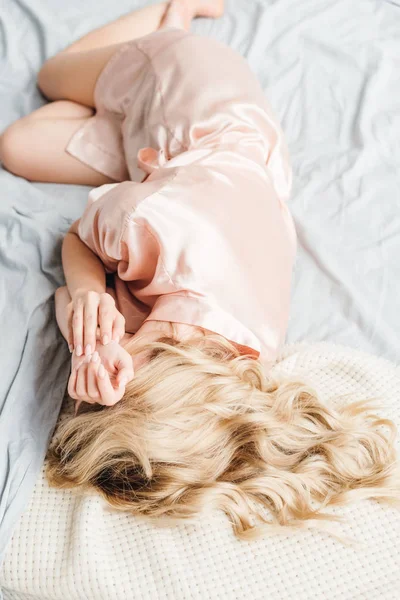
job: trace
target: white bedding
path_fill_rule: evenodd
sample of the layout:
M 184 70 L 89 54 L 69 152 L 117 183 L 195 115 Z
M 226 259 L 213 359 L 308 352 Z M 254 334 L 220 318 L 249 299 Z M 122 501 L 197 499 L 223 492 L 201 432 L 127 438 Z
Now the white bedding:
M 227 12 L 220 21 L 197 20 L 192 30 L 226 42 L 246 56 L 283 124 L 293 162 L 294 188 L 290 204 L 300 243 L 294 272 L 291 315 L 287 337 L 287 354 L 282 367 L 312 375 L 327 397 L 337 391 L 354 390 L 362 396 L 372 391 L 382 393 L 389 407 L 385 415 L 398 417 L 400 388 L 398 368 L 374 355 L 399 363 L 400 229 L 400 6 L 381 0 L 227 0 Z M 367 501 L 341 513 L 350 516 L 350 535 L 356 534 L 369 545 L 361 552 L 343 548 L 338 542 L 309 533 L 293 538 L 268 539 L 255 545 L 235 541 L 225 516 L 219 513 L 201 521 L 197 529 L 185 526 L 175 531 L 153 529 L 125 516 L 106 513 L 99 498 L 77 499 L 70 493 L 49 490 L 40 475 L 28 507 L 20 519 L 0 570 L 0 585 L 7 600 L 187 598 L 297 598 L 392 600 L 400 597 L 399 513 Z M 143 4 L 146 0 L 84 0 L 34 0 L 6 0 L 7 10 L 0 12 L 0 36 L 7 61 L 0 80 L 3 84 L 1 119 L 4 125 L 41 105 L 34 83 L 35 73 L 44 59 L 93 28 Z M 22 181 L 16 192 L 30 195 L 34 211 L 54 196 L 54 210 L 62 215 L 62 231 L 81 213 L 87 197 L 87 187 L 32 185 Z M 324 343 L 345 344 L 372 356 L 333 347 Z M 316 346 L 289 346 L 300 341 L 321 343 Z
M 49 489 L 42 475 L 38 481 L 28 508 L 19 522 L 0 574 L 5 600 L 203 600 L 208 599 L 297 600 L 394 600 L 400 597 L 400 511 L 371 500 L 364 500 L 349 506 L 325 509 L 330 513 L 346 516 L 347 523 L 331 525 L 337 533 L 365 543 L 361 548 L 348 548 L 324 533 L 307 531 L 291 537 L 286 533 L 251 542 L 237 541 L 227 518 L 221 511 L 215 511 L 199 520 L 197 525 L 182 524 L 176 528 L 158 528 L 129 515 L 114 512 L 96 495 L 81 497 L 72 492 Z M 353 400 L 368 395 L 381 395 L 386 409 L 373 411 L 391 418 L 400 428 L 400 368 L 386 360 L 342 346 L 321 342 L 317 344 L 287 344 L 274 371 L 306 378 L 320 393 L 326 402 L 334 402 L 337 395 L 351 393 Z M 73 410 L 70 402 L 64 405 L 64 410 Z

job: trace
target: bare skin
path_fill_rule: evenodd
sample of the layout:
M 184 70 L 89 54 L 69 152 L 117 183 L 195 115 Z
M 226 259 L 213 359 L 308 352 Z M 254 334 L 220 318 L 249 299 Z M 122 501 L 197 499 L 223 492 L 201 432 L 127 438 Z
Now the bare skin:
M 172 323 L 161 321 L 149 320 L 145 322 L 135 334 L 125 332 L 123 327 L 117 331 L 122 336 L 117 340 L 113 339 L 102 344 L 100 327 L 96 326 L 95 342 L 90 351 L 83 353 L 78 356 L 76 352 L 72 352 L 71 363 L 71 374 L 68 385 L 68 392 L 71 398 L 77 400 L 76 413 L 82 401 L 112 405 L 119 401 L 124 395 L 126 383 L 132 379 L 135 373 L 146 362 L 147 358 L 145 351 L 132 357 L 124 348 L 134 335 L 144 338 L 146 342 L 155 341 L 165 335 L 175 334 L 180 340 L 192 335 L 201 328 L 180 323 Z M 69 341 L 71 333 L 71 319 L 73 312 L 73 304 L 72 299 L 66 286 L 56 289 L 56 316 L 58 325 L 65 339 Z M 104 295 L 113 299 L 113 295 L 106 292 Z M 115 314 L 119 314 L 112 303 Z
M 78 184 L 96 187 L 114 181 L 66 153 L 65 148 L 74 133 L 94 116 L 94 90 L 99 75 L 113 54 L 126 42 L 167 26 L 189 29 L 191 21 L 195 16 L 220 17 L 223 12 L 224 0 L 173 0 L 144 8 L 126 15 L 107 25 L 89 33 L 46 61 L 38 75 L 38 86 L 46 98 L 51 102 L 11 125 L 0 137 L 0 159 L 4 167 L 14 174 L 32 181 Z M 106 288 L 104 264 L 80 239 L 78 233 L 79 219 L 71 227 L 65 237 L 62 249 L 62 260 L 67 286 L 58 289 L 55 296 L 57 321 L 61 331 L 73 351 L 71 359 L 71 375 L 68 386 L 69 395 L 78 401 L 78 406 L 83 401 L 111 405 L 123 398 L 126 384 L 146 358 L 142 355 L 133 359 L 124 347 L 132 334 L 126 333 L 124 319 L 117 309 L 113 297 Z M 171 323 L 149 320 L 136 333 L 150 342 L 171 331 Z M 198 329 L 190 325 L 174 324 L 175 334 L 182 338 Z
M 114 181 L 89 167 L 65 152 L 65 148 L 72 135 L 94 115 L 94 100 L 93 93 L 98 76 L 112 55 L 126 42 L 152 32 L 169 23 L 173 24 L 179 11 L 184 15 L 185 27 L 189 30 L 191 19 L 197 16 L 220 17 L 223 12 L 223 0 L 174 0 L 171 4 L 166 2 L 146 7 L 123 16 L 115 21 L 89 33 L 45 62 L 38 75 L 38 86 L 45 97 L 52 102 L 11 124 L 0 137 L 0 160 L 5 168 L 16 175 L 32 181 L 77 184 L 95 187 Z M 44 140 L 41 145 L 37 140 Z

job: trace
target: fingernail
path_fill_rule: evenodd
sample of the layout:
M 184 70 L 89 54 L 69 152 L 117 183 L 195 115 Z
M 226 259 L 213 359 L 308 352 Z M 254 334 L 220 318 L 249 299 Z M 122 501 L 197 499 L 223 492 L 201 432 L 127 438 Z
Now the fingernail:
M 83 346 L 79 345 L 77 346 L 75 351 L 77 356 L 81 356 L 82 354 L 82 347 Z
M 103 365 L 101 364 L 98 370 L 98 374 L 101 379 L 103 379 L 105 375 L 105 369 Z
M 84 362 L 86 363 L 90 363 L 91 361 L 91 355 L 86 355 L 85 358 Z
M 85 355 L 87 356 L 91 354 L 92 353 L 91 346 L 90 344 L 87 344 L 85 348 Z
M 93 354 L 91 361 L 95 363 L 95 361 L 96 363 L 99 357 L 99 354 L 96 350 Z
M 104 335 L 102 339 L 104 345 L 107 345 L 109 341 L 109 339 L 108 335 Z
M 127 378 L 126 377 L 122 377 L 119 384 L 120 387 L 125 386 L 127 382 Z
M 69 350 L 72 354 L 73 350 L 73 345 L 71 344 L 69 344 Z

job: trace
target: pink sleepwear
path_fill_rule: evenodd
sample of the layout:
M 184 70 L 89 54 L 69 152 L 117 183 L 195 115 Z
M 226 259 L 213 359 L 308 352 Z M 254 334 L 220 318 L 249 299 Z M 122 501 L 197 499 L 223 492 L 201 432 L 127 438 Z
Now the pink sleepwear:
M 167 28 L 126 43 L 111 58 L 101 73 L 95 88 L 96 115 L 73 136 L 66 149 L 70 154 L 116 181 L 92 190 L 78 229 L 81 240 L 100 257 L 109 273 L 115 272 L 115 293 L 118 309 L 125 315 L 127 332 L 135 333 L 145 320 L 172 321 L 196 325 L 218 333 L 258 355 L 266 366 L 272 365 L 285 338 L 288 323 L 292 273 L 297 247 L 296 231 L 287 203 L 291 186 L 291 170 L 282 131 L 265 98 L 263 91 L 246 62 L 239 54 L 221 43 L 173 28 Z

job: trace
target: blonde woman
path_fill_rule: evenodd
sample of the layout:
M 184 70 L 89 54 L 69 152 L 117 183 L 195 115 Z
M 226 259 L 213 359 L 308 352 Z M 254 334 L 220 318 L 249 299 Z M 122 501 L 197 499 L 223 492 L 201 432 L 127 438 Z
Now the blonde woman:
M 68 231 L 61 251 L 67 286 L 56 291 L 57 324 L 73 352 L 68 394 L 87 408 L 59 427 L 57 445 L 49 451 L 48 476 L 52 484 L 61 487 L 79 486 L 98 490 L 117 508 L 148 516 L 190 519 L 206 507 L 220 507 L 229 515 L 237 536 L 257 536 L 266 527 L 303 527 L 321 518 L 338 519 L 321 513 L 321 507 L 359 497 L 399 498 L 399 479 L 393 443 L 375 428 L 385 422 L 395 434 L 394 423 L 367 416 L 364 403 L 354 403 L 335 410 L 321 403 L 313 389 L 303 382 L 274 380 L 269 373 L 284 342 L 288 321 L 292 271 L 297 247 L 295 226 L 287 205 L 291 187 L 291 170 L 282 131 L 259 85 L 242 57 L 221 43 L 188 33 L 192 17 L 222 15 L 222 1 L 176 0 L 137 11 L 91 33 L 45 63 L 39 74 L 39 86 L 51 103 L 11 126 L 1 138 L 1 157 L 7 169 L 28 179 L 92 185 L 84 215 Z

